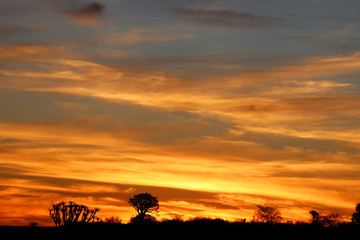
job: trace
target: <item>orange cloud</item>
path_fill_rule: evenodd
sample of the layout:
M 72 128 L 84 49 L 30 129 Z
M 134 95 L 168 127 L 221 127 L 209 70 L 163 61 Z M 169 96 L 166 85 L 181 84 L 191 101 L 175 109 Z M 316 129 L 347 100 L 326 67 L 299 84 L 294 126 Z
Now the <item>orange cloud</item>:
M 54 60 L 59 57 L 71 56 L 74 57 L 75 53 L 70 51 L 65 48 L 61 46 L 51 47 L 42 46 L 38 45 L 22 44 L 17 45 L 0 45 L 0 50 L 2 53 L 0 59 L 10 60 L 19 60 L 33 62 Z
M 175 40 L 195 38 L 195 35 L 184 32 L 184 29 L 177 27 L 167 27 L 165 28 L 136 28 L 124 33 L 118 33 L 106 36 L 104 39 L 104 41 L 110 44 L 135 44 L 147 42 L 162 42 Z
M 289 66 L 279 67 L 273 69 L 257 70 L 251 71 L 247 73 L 241 74 L 235 79 L 232 81 L 260 81 L 264 82 L 273 81 L 284 81 L 306 79 L 313 79 L 332 76 L 351 72 L 358 71 L 360 64 L 360 53 L 356 53 L 349 56 L 341 56 L 319 57 L 304 58 L 296 65 Z
M 317 159 L 321 156 L 328 159 L 342 157 L 346 162 L 349 156 L 340 154 L 318 155 L 314 153 L 298 162 L 298 152 L 292 149 L 278 150 L 270 150 L 258 144 L 238 141 L 227 141 L 220 139 L 208 139 L 179 143 L 175 145 L 162 146 L 131 141 L 124 135 L 118 137 L 84 128 L 80 129 L 61 125 L 37 125 L 1 123 L 1 128 L 6 130 L 0 135 L 4 139 L 18 139 L 18 142 L 9 143 L 1 154 L 2 160 L 1 167 L 6 167 L 7 179 L 2 181 L 2 185 L 7 187 L 3 190 L 3 195 L 13 199 L 6 204 L 15 204 L 19 202 L 23 204 L 13 224 L 24 222 L 21 212 L 32 199 L 28 194 L 34 197 L 42 196 L 28 218 L 34 216 L 38 219 L 47 215 L 46 210 L 50 200 L 57 201 L 69 199 L 105 209 L 101 216 L 120 215 L 127 221 L 133 213 L 123 197 L 119 198 L 119 193 L 127 195 L 135 193 L 132 189 L 139 191 L 150 191 L 159 196 L 163 207 L 159 216 L 169 217 L 175 214 L 182 214 L 187 217 L 202 216 L 220 216 L 231 220 L 240 217 L 251 218 L 256 203 L 269 203 L 283 206 L 285 212 L 289 210 L 298 211 L 298 215 L 287 212 L 289 219 L 299 216 L 304 219 L 305 207 L 321 206 L 322 210 L 334 207 L 347 210 L 347 215 L 351 210 L 355 196 L 346 195 L 338 196 L 334 189 L 357 188 L 356 180 L 341 179 L 334 183 L 332 174 L 340 170 L 349 171 L 352 165 L 321 162 Z M 205 195 L 197 197 L 195 193 L 189 193 L 194 199 L 188 199 L 184 193 L 173 200 L 171 191 L 158 191 L 155 187 L 166 187 L 186 191 L 202 191 Z M 303 183 L 305 174 L 310 170 L 315 171 L 322 171 L 322 176 L 313 179 L 306 176 L 307 184 Z M 121 190 L 117 189 L 116 184 L 131 184 Z M 3 212 L 4 216 L 15 218 L 15 215 Z M 52 224 L 45 217 L 41 224 Z M 270 156 L 278 156 L 270 161 L 263 161 Z M 210 198 L 209 194 L 221 194 L 217 197 Z M 281 171 L 286 171 L 289 175 L 284 175 Z
M 281 67 L 243 74 L 238 77 L 223 76 L 230 81 L 216 82 L 211 79 L 198 82 L 183 83 L 178 77 L 156 72 L 146 73 L 127 71 L 91 61 L 84 58 L 72 57 L 70 53 L 51 52 L 51 48 L 31 46 L 14 46 L 0 59 L 13 59 L 31 64 L 25 69 L 15 70 L 4 65 L 0 72 L 5 77 L 3 83 L 22 91 L 52 92 L 74 97 L 70 100 L 51 100 L 53 107 L 62 111 L 75 111 L 77 118 L 41 123 L 19 123 L 4 120 L 0 122 L 2 146 L 1 152 L 1 165 L 10 177 L 2 182 L 5 206 L 10 207 L 22 202 L 21 207 L 13 217 L 14 224 L 23 223 L 21 212 L 32 199 L 43 196 L 27 218 L 45 216 L 49 199 L 58 200 L 71 197 L 92 205 L 100 204 L 107 214 L 120 214 L 127 218 L 133 214 L 126 204 L 124 193 L 128 195 L 141 190 L 153 190 L 163 198 L 164 215 L 181 214 L 193 217 L 192 211 L 204 216 L 251 217 L 255 203 L 268 203 L 287 206 L 286 216 L 304 216 L 311 206 L 329 210 L 333 206 L 347 214 L 352 210 L 356 196 L 348 193 L 359 188 L 356 180 L 345 178 L 343 174 L 356 174 L 352 170 L 357 155 L 345 148 L 359 149 L 359 131 L 346 121 L 358 115 L 358 96 L 345 96 L 339 89 L 354 87 L 349 83 L 321 79 L 358 70 L 359 53 L 346 57 L 313 58 L 300 61 L 298 65 Z M 107 103 L 121 103 L 130 107 L 141 106 L 155 114 L 152 122 L 146 118 L 135 125 L 130 121 L 139 119 L 143 114 L 129 120 L 119 117 L 111 120 L 112 112 L 106 109 Z M 244 86 L 277 82 L 281 82 L 263 95 L 229 91 L 238 83 Z M 76 97 L 99 99 L 103 111 L 96 112 L 91 104 L 76 102 Z M 330 151 L 306 146 L 300 141 L 311 141 L 315 144 L 337 145 L 336 150 Z M 196 199 L 172 197 L 168 189 L 175 189 L 183 194 L 194 195 Z M 199 131 L 216 120 L 224 124 L 211 131 Z M 160 121 L 162 114 L 172 115 L 173 122 Z M 28 85 L 16 84 L 13 79 L 20 79 Z M 3 209 L 1 215 L 10 217 L 10 213 Z M 335 91 L 332 97 L 320 94 Z M 123 189 L 111 184 L 127 184 Z M 105 124 L 117 122 L 108 130 Z M 197 124 L 183 120 L 191 117 Z M 166 135 L 172 136 L 171 141 L 164 141 Z M 281 147 L 277 147 L 274 141 L 281 141 Z M 313 140 L 332 141 L 323 143 Z M 337 125 L 331 127 L 332 119 Z M 244 197 L 241 204 L 236 202 Z M 317 72 L 312 65 L 318 66 Z M 44 192 L 50 192 L 45 198 Z M 333 164 L 339 161 L 343 164 Z
M 358 98 L 345 96 L 325 97 L 306 97 L 310 94 L 315 94 L 327 92 L 341 88 L 351 88 L 351 84 L 323 80 L 317 81 L 308 79 L 336 75 L 357 70 L 360 54 L 355 54 L 351 56 L 335 57 L 310 58 L 302 61 L 297 65 L 265 70 L 246 74 L 239 78 L 234 78 L 216 85 L 212 80 L 206 81 L 206 86 L 217 91 L 206 89 L 199 94 L 200 85 L 195 82 L 191 85 L 184 86 L 180 79 L 157 73 L 150 75 L 126 73 L 118 69 L 83 60 L 74 60 L 67 57 L 59 58 L 50 55 L 50 49 L 39 47 L 14 47 L 12 52 L 4 53 L 9 57 L 20 59 L 27 61 L 40 52 L 46 56 L 38 57 L 36 61 L 52 63 L 50 72 L 23 70 L 19 71 L 11 70 L 0 70 L 3 75 L 11 77 L 24 77 L 38 79 L 60 79 L 59 84 L 48 87 L 33 85 L 29 90 L 59 92 L 104 99 L 108 101 L 119 102 L 126 101 L 150 107 L 174 110 L 180 110 L 203 115 L 211 115 L 242 122 L 242 128 L 246 128 L 252 131 L 274 133 L 302 137 L 336 139 L 347 141 L 356 141 L 357 132 L 352 130 L 345 133 L 316 127 L 316 131 L 310 128 L 314 122 L 321 120 L 325 113 L 329 114 L 339 111 L 350 116 L 356 113 Z M 263 97 L 252 95 L 225 95 L 228 89 L 236 83 L 247 79 L 252 81 L 250 85 L 259 82 L 276 80 L 282 83 L 274 87 L 270 87 L 268 91 L 260 90 L 255 93 L 261 93 Z M 61 83 L 64 79 L 72 81 L 71 87 Z M 261 121 L 267 121 L 267 126 L 261 126 Z M 298 96 L 289 98 L 289 94 Z M 311 112 L 313 114 L 302 114 Z M 297 127 L 293 128 L 295 122 Z

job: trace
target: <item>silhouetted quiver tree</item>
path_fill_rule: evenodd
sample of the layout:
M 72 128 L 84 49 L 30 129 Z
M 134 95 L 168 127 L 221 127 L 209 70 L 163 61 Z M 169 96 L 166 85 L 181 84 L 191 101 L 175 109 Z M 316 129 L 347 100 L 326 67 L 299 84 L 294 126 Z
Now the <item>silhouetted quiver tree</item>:
M 137 211 L 138 215 L 137 217 L 136 215 L 137 222 L 140 222 L 147 219 L 147 213 L 157 212 L 159 208 L 159 205 L 157 197 L 153 196 L 149 193 L 142 193 L 140 194 L 135 195 L 131 198 L 129 198 L 129 204 Z
M 64 226 L 77 223 L 87 223 L 94 222 L 99 220 L 99 218 L 95 217 L 96 213 L 100 210 L 96 208 L 94 209 L 90 209 L 86 206 L 84 205 L 76 204 L 75 202 L 69 201 L 68 203 L 64 202 L 60 202 L 51 206 L 53 207 L 49 209 L 49 214 L 51 218 L 52 218 L 54 222 L 56 227 Z

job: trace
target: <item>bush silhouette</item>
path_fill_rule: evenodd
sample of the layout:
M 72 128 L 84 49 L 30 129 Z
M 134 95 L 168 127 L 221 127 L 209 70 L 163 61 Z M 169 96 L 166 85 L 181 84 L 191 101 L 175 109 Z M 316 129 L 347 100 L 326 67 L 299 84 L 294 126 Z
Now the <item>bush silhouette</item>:
M 96 208 L 94 209 L 89 209 L 87 206 L 83 205 L 77 204 L 74 202 L 70 201 L 67 203 L 63 201 L 52 205 L 52 208 L 49 209 L 49 214 L 51 218 L 52 218 L 54 222 L 56 227 L 64 226 L 79 223 L 88 223 L 98 221 L 100 220 L 95 215 L 100 210 Z
M 117 217 L 113 216 L 109 218 L 105 218 L 105 223 L 110 224 L 120 224 L 122 223 L 122 219 L 117 216 L 115 216 Z
M 322 217 L 322 221 L 321 222 L 323 226 L 327 227 L 332 226 L 336 226 L 340 224 L 341 222 L 342 224 L 342 216 L 339 214 L 335 213 L 331 213 L 327 215 Z
M 148 221 L 150 219 L 155 218 L 150 215 L 146 214 L 149 213 L 158 212 L 159 207 L 158 198 L 153 196 L 149 193 L 142 193 L 140 194 L 135 195 L 131 198 L 129 198 L 129 204 L 135 209 L 138 214 L 134 219 L 134 222 Z
M 327 215 L 322 215 L 316 211 L 314 210 L 313 210 L 308 213 L 310 213 L 312 217 L 311 222 L 312 224 L 316 224 L 324 226 L 324 227 L 335 226 L 339 225 L 342 221 L 342 218 L 340 214 L 335 213 L 331 213 Z
M 351 219 L 353 223 L 360 224 L 360 203 L 357 203 L 355 208 L 355 212 L 352 214 L 352 218 Z
M 156 223 L 157 221 L 155 217 L 151 215 L 147 214 L 143 215 L 138 215 L 134 217 L 131 217 L 130 222 L 130 223 L 134 224 L 139 223 Z

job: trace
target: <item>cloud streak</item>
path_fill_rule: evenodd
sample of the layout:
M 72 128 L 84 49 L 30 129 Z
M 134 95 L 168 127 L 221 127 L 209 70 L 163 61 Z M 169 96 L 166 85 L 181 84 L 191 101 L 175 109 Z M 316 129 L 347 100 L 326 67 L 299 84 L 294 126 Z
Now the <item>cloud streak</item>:
M 294 65 L 250 72 L 224 78 L 221 84 L 210 78 L 203 82 L 194 81 L 190 85 L 175 77 L 171 78 L 163 74 L 158 73 L 151 75 L 123 71 L 113 67 L 109 67 L 85 60 L 72 60 L 65 55 L 59 58 L 57 54 L 50 53 L 51 49 L 39 47 L 25 47 L 14 47 L 12 51 L 4 51 L 4 57 L 27 61 L 36 56 L 39 63 L 51 62 L 53 70 L 49 72 L 26 70 L 17 71 L 4 69 L 0 71 L 4 76 L 17 78 L 40 79 L 55 79 L 57 84 L 47 87 L 34 84 L 26 90 L 47 91 L 95 97 L 115 102 L 130 102 L 148 107 L 186 111 L 197 114 L 209 113 L 236 121 L 242 121 L 243 128 L 253 130 L 295 136 L 345 140 L 352 142 L 356 139 L 350 131 L 346 134 L 336 132 L 330 129 L 324 129 L 321 125 L 326 119 L 321 120 L 319 114 L 327 114 L 326 121 L 343 118 L 336 113 L 341 110 L 343 116 L 355 116 L 357 112 L 358 99 L 356 95 L 348 96 L 351 92 L 352 84 L 333 81 L 326 81 L 322 79 L 358 71 L 359 63 L 359 53 L 348 56 L 328 57 L 320 57 L 305 59 Z M 231 93 L 230 88 L 237 86 L 249 87 L 258 85 L 260 83 L 269 84 L 258 88 L 252 92 L 235 91 Z M 268 127 L 262 129 L 253 125 L 260 125 L 259 116 L 267 120 Z M 332 97 L 325 96 L 331 91 L 337 94 Z M 309 124 L 295 124 L 299 127 L 291 127 L 295 123 L 301 122 Z M 202 95 L 194 94 L 202 89 Z M 340 89 L 344 89 L 344 93 L 339 95 Z M 259 93 L 264 97 L 253 97 Z M 66 87 L 70 81 L 73 87 Z M 312 112 L 311 116 L 303 114 Z M 202 87 L 206 82 L 206 88 Z M 313 93 L 319 95 L 314 97 Z
M 257 15 L 250 13 L 236 11 L 230 10 L 215 10 L 197 9 L 181 8 L 180 8 L 170 10 L 175 15 L 192 22 L 196 24 L 199 24 L 211 27 L 215 27 L 241 29 L 256 29 L 261 28 L 276 27 L 284 25 L 288 21 L 281 18 Z
M 184 29 L 177 27 L 163 27 L 159 28 L 136 28 L 129 31 L 128 32 L 112 34 L 105 37 L 103 40 L 109 44 L 115 44 L 126 45 L 144 43 L 160 42 L 164 42 L 178 40 L 191 39 L 196 37 L 196 35 L 184 32 Z

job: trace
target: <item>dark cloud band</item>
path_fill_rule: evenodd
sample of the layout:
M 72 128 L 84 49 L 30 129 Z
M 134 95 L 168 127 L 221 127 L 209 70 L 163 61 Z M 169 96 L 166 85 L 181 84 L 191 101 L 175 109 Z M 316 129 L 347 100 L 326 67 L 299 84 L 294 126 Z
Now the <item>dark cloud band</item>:
M 242 12 L 229 10 L 214 10 L 194 9 L 178 8 L 176 9 L 172 9 L 171 12 L 176 15 L 187 20 L 200 24 L 205 25 L 212 27 L 238 28 L 261 28 L 273 26 L 277 26 L 287 21 L 281 18 L 277 18 L 257 15 L 249 13 Z

